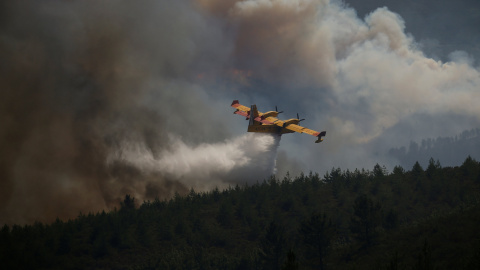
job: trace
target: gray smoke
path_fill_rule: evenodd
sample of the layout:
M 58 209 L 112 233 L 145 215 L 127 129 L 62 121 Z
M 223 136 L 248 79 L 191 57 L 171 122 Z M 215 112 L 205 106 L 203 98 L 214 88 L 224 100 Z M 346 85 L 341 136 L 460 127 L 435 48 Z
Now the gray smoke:
M 2 150 L 0 160 L 1 197 L 0 202 L 0 223 L 46 221 L 59 217 L 72 218 L 80 212 L 96 211 L 115 208 L 125 194 L 132 194 L 138 199 L 169 198 L 174 192 L 185 193 L 191 188 L 187 184 L 157 171 L 146 171 L 121 159 L 112 160 L 113 154 L 123 150 L 124 145 L 141 144 L 155 158 L 163 151 L 173 151 L 174 142 L 181 138 L 193 142 L 225 139 L 228 133 L 218 122 L 215 129 L 209 128 L 202 119 L 217 120 L 208 107 L 208 96 L 195 81 L 198 69 L 207 70 L 225 55 L 223 48 L 212 46 L 211 42 L 222 42 L 222 31 L 198 12 L 191 3 L 176 1 L 147 1 L 142 5 L 128 1 L 89 3 L 81 1 L 2 1 L 0 32 L 0 111 L 0 146 Z
M 126 193 L 141 201 L 156 198 L 169 198 L 176 192 L 184 194 L 191 188 L 201 192 L 217 187 L 261 181 L 274 171 L 279 137 L 246 133 L 246 121 L 232 113 L 231 101 L 238 98 L 243 105 L 257 104 L 261 111 L 272 110 L 276 104 L 286 113 L 281 118 L 294 118 L 297 111 L 306 120 L 304 125 L 316 130 L 328 130 L 325 143 L 313 145 L 314 138 L 307 135 L 287 135 L 283 137 L 277 167 L 278 174 L 313 170 L 322 173 L 333 166 L 342 168 L 371 167 L 377 162 L 395 165 L 396 160 L 387 160 L 382 151 L 430 136 L 450 136 L 479 125 L 479 96 L 480 76 L 471 53 L 451 50 L 449 60 L 430 58 L 420 50 L 425 47 L 406 31 L 402 17 L 385 7 L 371 10 L 364 19 L 358 17 L 354 9 L 339 1 L 287 0 L 268 0 L 124 1 L 95 2 L 51 0 L 45 1 L 0 1 L 0 223 L 22 223 L 74 217 L 80 213 L 115 208 Z

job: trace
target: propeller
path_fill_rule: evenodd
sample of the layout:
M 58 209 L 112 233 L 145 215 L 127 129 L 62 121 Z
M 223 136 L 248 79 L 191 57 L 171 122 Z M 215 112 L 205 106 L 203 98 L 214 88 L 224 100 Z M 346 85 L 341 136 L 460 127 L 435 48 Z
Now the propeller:
M 275 109 L 278 114 L 283 113 L 283 111 L 278 111 L 277 105 L 276 107 L 275 105 Z
M 297 112 L 297 119 L 299 119 L 299 122 L 304 121 L 306 119 L 301 119 L 299 118 L 299 114 Z

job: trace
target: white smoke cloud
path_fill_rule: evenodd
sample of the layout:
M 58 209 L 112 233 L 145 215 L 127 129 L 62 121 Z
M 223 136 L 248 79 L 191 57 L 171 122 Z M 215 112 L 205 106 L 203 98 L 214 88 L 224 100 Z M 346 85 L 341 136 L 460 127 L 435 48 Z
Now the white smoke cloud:
M 430 115 L 436 115 L 455 114 L 469 116 L 476 116 L 480 115 L 479 103 L 480 73 L 466 61 L 459 61 L 443 63 L 426 57 L 417 48 L 412 38 L 404 33 L 404 24 L 400 17 L 385 8 L 381 8 L 368 15 L 365 20 L 366 32 L 364 38 L 350 44 L 348 53 L 336 62 L 337 72 L 335 89 L 338 111 L 346 111 L 350 114 L 342 117 L 331 116 L 332 127 L 341 132 L 351 144 L 362 144 L 367 143 L 383 135 L 385 131 L 393 127 L 402 120 L 422 113 Z M 444 119 L 439 119 L 439 124 L 445 126 L 445 132 L 452 134 L 459 131 L 450 129 L 451 125 Z M 429 134 L 426 136 L 438 136 L 438 134 Z

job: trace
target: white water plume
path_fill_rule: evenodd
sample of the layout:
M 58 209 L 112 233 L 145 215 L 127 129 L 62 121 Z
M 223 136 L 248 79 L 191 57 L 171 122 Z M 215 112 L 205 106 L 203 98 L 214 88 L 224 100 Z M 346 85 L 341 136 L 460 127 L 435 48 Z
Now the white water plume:
M 210 190 L 216 187 L 221 189 L 233 184 L 251 183 L 265 179 L 275 173 L 275 161 L 280 140 L 280 136 L 271 134 L 247 133 L 238 137 L 217 143 L 206 143 L 195 146 L 190 146 L 178 138 L 170 137 L 171 147 L 167 150 L 163 150 L 157 158 L 144 144 L 136 142 L 124 143 L 121 149 L 110 156 L 108 162 L 120 161 L 125 162 L 137 168 L 142 172 L 157 173 L 168 179 L 176 181 L 200 191 Z

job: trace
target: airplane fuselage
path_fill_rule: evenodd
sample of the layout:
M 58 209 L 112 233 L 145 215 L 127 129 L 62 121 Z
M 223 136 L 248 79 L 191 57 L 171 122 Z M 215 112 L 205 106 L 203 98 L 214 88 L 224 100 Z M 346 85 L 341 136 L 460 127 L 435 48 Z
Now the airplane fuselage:
M 270 133 L 280 134 L 293 133 L 296 131 L 289 130 L 285 128 L 275 125 L 264 124 L 258 123 L 260 124 L 249 125 L 247 131 L 250 132 Z

